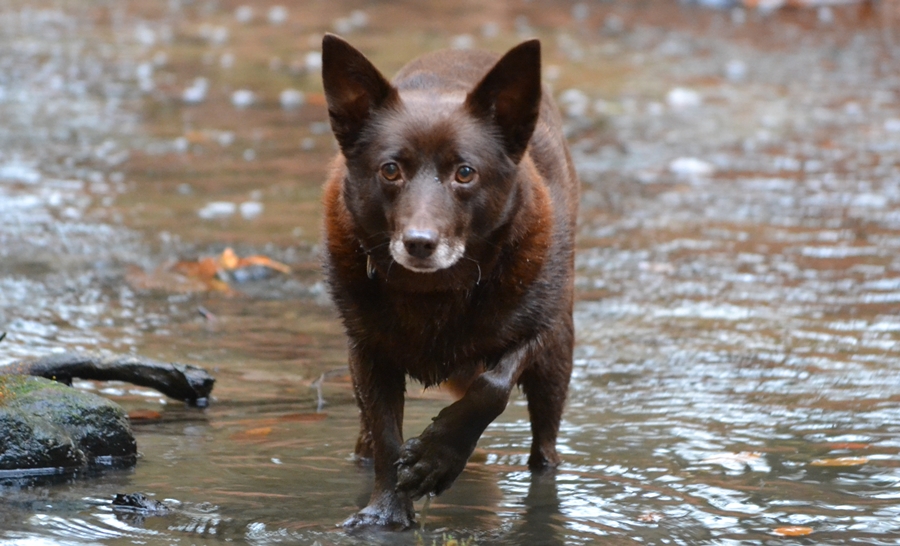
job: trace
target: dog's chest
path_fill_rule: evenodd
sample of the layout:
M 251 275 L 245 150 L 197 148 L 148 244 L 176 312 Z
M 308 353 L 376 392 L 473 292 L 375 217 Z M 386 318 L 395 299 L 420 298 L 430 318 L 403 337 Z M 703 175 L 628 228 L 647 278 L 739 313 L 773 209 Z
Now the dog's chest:
M 377 353 L 394 365 L 402 367 L 408 375 L 428 385 L 439 383 L 458 373 L 464 373 L 468 367 L 489 366 L 501 355 L 507 341 L 503 333 L 504 320 L 496 321 L 501 313 L 493 298 L 464 293 L 434 294 L 412 294 L 382 293 L 380 298 L 370 300 L 371 305 L 365 307 L 359 325 Z

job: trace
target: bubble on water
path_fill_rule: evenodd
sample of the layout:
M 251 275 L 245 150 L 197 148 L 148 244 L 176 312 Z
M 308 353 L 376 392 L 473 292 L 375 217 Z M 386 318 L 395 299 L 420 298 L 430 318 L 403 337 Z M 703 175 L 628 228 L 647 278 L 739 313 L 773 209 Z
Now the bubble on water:
M 571 10 L 572 16 L 576 21 L 583 21 L 587 19 L 590 14 L 590 7 L 585 3 L 578 3 L 573 6 Z
M 313 51 L 307 53 L 304 57 L 304 66 L 307 71 L 312 73 L 316 73 L 320 71 L 322 67 L 322 56 L 321 52 L 317 51 Z
M 733 82 L 738 82 L 742 81 L 746 78 L 748 70 L 747 65 L 744 61 L 737 59 L 730 59 L 725 66 L 725 74 L 727 79 Z
M 13 159 L 4 164 L 0 164 L 0 181 L 4 180 L 29 184 L 35 184 L 40 181 L 42 177 L 40 173 L 33 164 L 27 163 L 17 159 Z
M 202 208 L 197 213 L 200 218 L 209 220 L 210 219 L 226 218 L 234 215 L 237 210 L 237 206 L 235 203 L 222 201 L 214 201 L 207 204 Z
M 900 131 L 900 118 L 889 118 L 884 121 L 883 124 L 885 131 L 895 133 Z
M 338 34 L 344 35 L 349 34 L 355 29 L 349 19 L 350 18 L 343 17 L 335 20 L 333 24 L 333 30 Z
M 189 140 L 185 136 L 180 136 L 173 140 L 173 146 L 174 150 L 180 153 L 185 153 L 189 150 L 190 144 Z
M 460 34 L 452 37 L 450 41 L 450 48 L 455 49 L 462 50 L 471 49 L 475 47 L 475 39 L 473 35 L 467 34 Z
M 500 31 L 500 27 L 498 23 L 494 22 L 487 22 L 482 25 L 481 29 L 481 33 L 482 37 L 489 39 L 494 38 L 499 35 Z
M 694 178 L 711 176 L 715 171 L 715 167 L 713 164 L 694 157 L 680 157 L 669 163 L 669 171 L 680 178 Z
M 252 219 L 256 218 L 262 214 L 264 207 L 262 203 L 255 201 L 247 201 L 240 204 L 239 207 L 240 215 L 245 219 Z
M 675 87 L 666 94 L 666 103 L 673 109 L 678 110 L 692 108 L 699 106 L 702 102 L 701 95 L 696 91 L 688 88 L 680 87 Z
M 232 92 L 231 103 L 237 108 L 242 109 L 247 108 L 253 105 L 256 99 L 255 95 L 252 91 L 244 89 L 240 89 Z
M 152 60 L 153 64 L 158 67 L 165 66 L 168 62 L 168 54 L 164 51 L 159 51 L 154 54 Z
M 182 94 L 182 100 L 189 104 L 197 104 L 202 103 L 206 99 L 209 87 L 209 83 L 207 79 L 202 77 L 197 77 L 194 81 L 192 85 L 184 90 Z
M 254 11 L 252 7 L 247 5 L 240 5 L 235 11 L 235 18 L 238 22 L 242 24 L 246 24 L 252 22 L 254 15 Z
M 224 147 L 228 147 L 234 142 L 235 138 L 234 133 L 229 131 L 221 131 L 216 136 L 216 140 L 220 146 Z
M 625 21 L 619 16 L 614 14 L 607 16 L 604 20 L 603 27 L 605 31 L 611 34 L 618 34 L 624 31 L 625 27 Z
M 276 25 L 280 25 L 286 22 L 288 18 L 288 11 L 283 5 L 277 5 L 270 8 L 267 14 L 267 18 L 270 24 Z
M 279 96 L 279 101 L 283 109 L 295 109 L 305 103 L 305 96 L 303 92 L 295 89 L 284 89 Z
M 568 117 L 575 118 L 581 118 L 586 115 L 590 104 L 590 99 L 586 93 L 578 89 L 573 88 L 566 90 L 559 95 L 558 102 L 561 108 Z
M 155 31 L 145 24 L 139 24 L 135 30 L 135 40 L 140 44 L 147 47 L 154 46 L 157 42 L 157 34 Z
M 228 28 L 224 26 L 213 25 L 205 23 L 200 26 L 199 32 L 200 36 L 214 45 L 222 45 L 228 41 L 230 33 Z
M 359 29 L 368 26 L 369 22 L 369 16 L 365 11 L 361 10 L 355 10 L 350 13 L 349 19 L 351 23 L 354 27 Z

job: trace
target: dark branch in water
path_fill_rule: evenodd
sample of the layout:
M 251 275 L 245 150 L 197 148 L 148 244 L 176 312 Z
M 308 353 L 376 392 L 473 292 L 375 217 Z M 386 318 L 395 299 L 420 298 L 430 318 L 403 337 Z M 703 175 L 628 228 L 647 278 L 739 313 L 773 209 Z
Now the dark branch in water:
M 7 334 L 5 331 L 4 332 L 0 332 L 0 342 L 2 342 L 5 338 Z
M 204 407 L 208 405 L 208 399 L 215 380 L 207 371 L 202 368 L 190 365 L 160 362 L 136 356 L 119 355 L 110 357 L 86 353 L 66 353 L 30 360 L 16 362 L 7 366 L 0 367 L 0 375 L 10 374 L 40 376 L 70 385 L 73 378 L 104 381 L 117 380 L 155 389 L 171 398 L 185 401 L 197 407 Z

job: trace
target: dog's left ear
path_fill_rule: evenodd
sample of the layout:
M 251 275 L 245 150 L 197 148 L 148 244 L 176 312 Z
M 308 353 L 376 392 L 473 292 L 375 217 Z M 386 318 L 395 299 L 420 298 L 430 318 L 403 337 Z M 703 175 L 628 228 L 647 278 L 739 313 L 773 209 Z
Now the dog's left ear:
M 341 148 L 345 155 L 351 152 L 361 132 L 375 111 L 398 99 L 396 90 L 364 55 L 344 40 L 332 34 L 325 34 L 322 44 L 322 73 L 324 89 L 331 126 Z
M 541 97 L 541 66 L 540 43 L 536 38 L 522 43 L 507 52 L 467 96 L 466 106 L 473 115 L 493 122 L 499 130 L 507 153 L 515 163 L 522 157 L 534 130 L 540 109 Z

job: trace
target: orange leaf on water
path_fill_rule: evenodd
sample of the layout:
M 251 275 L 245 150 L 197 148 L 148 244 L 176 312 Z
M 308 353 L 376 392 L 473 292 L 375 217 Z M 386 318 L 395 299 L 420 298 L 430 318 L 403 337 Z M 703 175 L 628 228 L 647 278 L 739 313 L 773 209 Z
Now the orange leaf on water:
M 809 527 L 801 526 L 786 526 L 782 527 L 774 528 L 773 533 L 781 536 L 792 537 L 805 536 L 809 535 L 813 533 L 813 529 Z
M 656 523 L 664 519 L 664 515 L 660 513 L 656 512 L 646 512 L 638 516 L 638 521 L 650 523 Z
M 323 420 L 327 417 L 327 413 L 294 413 L 282 415 L 278 419 L 279 421 L 288 422 L 315 422 Z
M 868 462 L 868 458 L 864 457 L 840 457 L 836 458 L 817 459 L 810 462 L 810 466 L 825 467 L 847 467 L 860 466 Z
M 834 450 L 846 449 L 850 450 L 861 449 L 867 449 L 871 446 L 865 443 L 851 442 L 834 442 L 827 445 Z
M 248 257 L 239 259 L 236 268 L 251 266 L 262 266 L 287 274 L 291 271 L 289 266 L 273 260 L 267 257 L 258 255 L 254 255 Z
M 250 429 L 230 435 L 230 438 L 234 440 L 260 440 L 265 438 L 272 432 L 273 428 L 271 427 L 262 427 L 258 428 Z
M 128 412 L 128 416 L 130 420 L 135 421 L 146 421 L 157 420 L 162 418 L 162 414 L 158 411 L 146 409 L 139 409 Z
M 173 267 L 174 270 L 184 275 L 204 280 L 209 280 L 215 278 L 218 268 L 218 263 L 214 258 L 206 257 L 195 262 L 189 261 L 181 261 L 176 263 Z
M 219 259 L 220 263 L 225 269 L 232 270 L 238 267 L 239 259 L 235 253 L 232 248 L 229 247 L 224 250 Z

